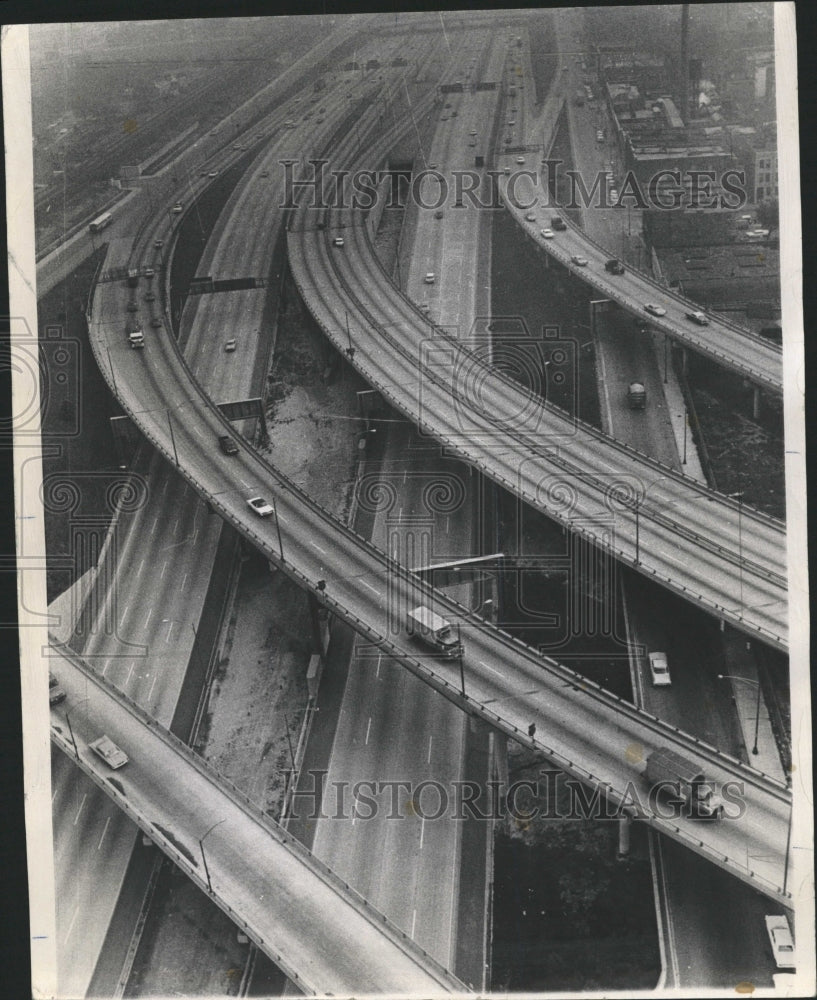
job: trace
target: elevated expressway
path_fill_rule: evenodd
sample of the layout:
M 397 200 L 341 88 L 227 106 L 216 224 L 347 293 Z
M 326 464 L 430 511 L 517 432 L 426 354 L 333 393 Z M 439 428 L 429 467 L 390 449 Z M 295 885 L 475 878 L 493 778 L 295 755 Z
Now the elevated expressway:
M 517 122 L 517 132 L 510 135 L 511 141 L 495 156 L 500 197 L 531 240 L 601 294 L 641 318 L 648 318 L 649 324 L 684 345 L 730 369 L 760 387 L 777 392 L 782 391 L 782 352 L 780 347 L 714 312 L 708 313 L 709 325 L 702 328 L 686 318 L 685 313 L 700 310 L 700 304 L 681 296 L 642 271 L 628 267 L 623 275 L 612 275 L 604 270 L 605 262 L 615 255 L 598 244 L 563 215 L 568 230 L 554 233 L 554 239 L 542 238 L 541 229 L 550 227 L 551 216 L 561 213 L 547 187 L 548 169 L 546 165 L 564 102 L 570 99 L 572 72 L 565 74 L 562 69 L 569 64 L 563 50 L 540 117 L 536 117 L 535 132 L 543 137 L 541 142 L 532 145 L 527 141 L 534 126 L 529 122 L 525 134 Z M 666 315 L 659 317 L 646 314 L 644 305 L 654 303 L 666 309 Z M 569 262 L 572 255 L 586 257 L 588 264 L 579 268 Z M 596 177 L 581 179 L 592 195 Z M 588 210 L 605 211 L 595 199 Z M 506 105 L 524 98 L 507 96 Z M 531 221 L 524 217 L 531 212 L 537 217 Z M 507 128 L 499 134 L 504 138 L 509 132 Z
M 157 722 L 65 649 L 50 660 L 67 694 L 65 702 L 51 710 L 51 738 L 191 878 L 308 994 L 333 992 L 340 995 L 466 992 L 464 985 L 417 946 L 296 840 Z M 128 755 L 128 764 L 114 772 L 99 760 L 87 745 L 103 733 Z
M 433 591 L 404 568 L 405 554 L 385 555 L 327 514 L 241 440 L 237 457 L 220 455 L 216 439 L 231 428 L 188 371 L 171 336 L 152 334 L 143 352 L 128 349 L 124 333 L 127 290 L 122 280 L 97 284 L 89 324 L 91 344 L 101 371 L 123 407 L 149 440 L 172 462 L 210 507 L 231 523 L 269 559 L 372 642 L 374 656 L 382 650 L 457 703 L 523 742 L 531 721 L 544 736 L 529 742 L 560 766 L 585 783 L 604 787 L 611 802 L 619 802 L 634 790 L 647 801 L 648 791 L 641 773 L 648 749 L 661 745 L 677 746 L 719 784 L 733 780 L 744 783 L 746 807 L 742 815 L 727 823 L 709 824 L 668 820 L 645 808 L 645 821 L 785 904 L 786 836 L 791 797 L 782 785 L 647 715 L 486 624 L 460 606 Z M 405 611 L 420 602 L 429 603 L 464 630 L 466 650 L 463 665 L 421 655 L 423 649 L 407 634 Z M 247 506 L 247 498 L 260 494 L 275 504 L 276 516 L 260 520 Z M 386 365 L 394 360 L 381 347 L 380 356 Z M 167 413 L 174 411 L 172 440 Z
M 453 452 L 549 516 L 593 539 L 627 564 L 749 634 L 784 650 L 787 645 L 787 612 L 785 527 L 777 520 L 725 496 L 582 423 L 489 366 L 485 349 L 475 354 L 452 334 L 434 324 L 390 281 L 374 250 L 366 212 L 353 208 L 317 210 L 305 203 L 289 225 L 288 252 L 294 279 L 311 312 L 336 348 L 349 354 L 355 367 L 389 402 Z M 347 140 L 336 152 L 336 162 L 350 170 L 364 165 Z M 365 168 L 372 169 L 385 158 L 390 142 L 388 137 L 367 150 Z M 342 233 L 345 247 L 333 247 L 332 239 Z
M 163 726 L 171 726 L 191 652 L 220 536 L 221 522 L 162 457 L 156 455 L 135 472 L 109 533 L 92 587 L 77 618 L 70 645 Z M 63 755 L 55 751 L 52 774 L 56 869 L 58 980 L 60 992 L 79 996 L 102 986 L 93 970 L 114 965 L 113 948 L 104 949 L 111 962 L 97 963 L 138 831 Z M 245 146 L 263 137 L 261 152 L 233 192 L 211 241 L 217 250 L 202 261 L 203 272 L 220 279 L 268 276 L 281 219 L 282 174 L 277 161 L 297 149 L 317 152 L 329 140 L 337 118 L 349 113 L 350 97 L 366 91 L 371 81 L 343 73 L 339 84 L 322 97 L 329 114 L 325 123 L 315 128 L 316 110 L 298 109 L 298 95 L 256 123 L 239 141 Z M 211 397 L 220 402 L 260 394 L 271 335 L 263 313 L 269 291 L 264 280 L 256 288 L 187 297 L 180 338 L 189 363 Z M 156 277 L 132 290 L 129 304 L 136 312 L 123 314 L 122 337 L 126 317 L 139 317 L 148 339 L 157 336 L 150 324 L 160 304 L 148 301 L 172 261 L 176 222 L 182 217 L 168 212 L 179 192 L 167 191 L 167 202 L 141 223 L 133 240 L 105 237 L 110 244 L 102 276 L 133 265 L 156 268 Z M 206 160 L 205 172 L 228 169 L 243 152 L 232 150 L 233 136 L 228 134 L 227 147 Z M 199 175 L 201 165 L 197 162 L 183 198 L 185 204 L 213 181 Z M 222 351 L 227 331 L 239 341 L 232 355 Z M 127 491 L 135 486 L 135 509 L 129 513 Z M 287 117 L 299 123 L 293 130 L 283 127 Z M 63 479 L 49 480 L 51 494 Z M 194 662 L 200 665 L 203 657 L 192 652 Z

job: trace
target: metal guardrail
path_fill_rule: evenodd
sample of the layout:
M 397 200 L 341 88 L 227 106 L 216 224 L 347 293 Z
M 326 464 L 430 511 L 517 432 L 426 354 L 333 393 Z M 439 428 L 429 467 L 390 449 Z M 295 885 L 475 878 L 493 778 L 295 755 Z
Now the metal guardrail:
M 228 796 L 240 810 L 298 859 L 315 875 L 337 894 L 341 896 L 403 952 L 436 978 L 448 989 L 455 985 L 468 992 L 443 965 L 420 946 L 413 943 L 406 933 L 372 905 L 366 898 L 270 816 L 230 780 L 213 769 L 181 740 L 162 726 L 143 709 L 101 675 L 86 666 L 78 655 L 52 638 L 51 646 L 109 696 L 127 708 L 155 738 L 160 740 L 210 783 Z M 81 767 L 137 824 L 156 843 L 195 881 L 206 891 L 207 883 L 174 844 L 149 820 L 141 815 L 107 777 L 103 778 L 97 770 L 76 754 L 70 741 L 51 727 L 51 740 Z M 311 992 L 318 992 L 279 954 L 270 954 L 269 943 L 224 901 L 213 895 L 218 905 L 243 927 L 262 949 L 274 959 L 294 981 Z

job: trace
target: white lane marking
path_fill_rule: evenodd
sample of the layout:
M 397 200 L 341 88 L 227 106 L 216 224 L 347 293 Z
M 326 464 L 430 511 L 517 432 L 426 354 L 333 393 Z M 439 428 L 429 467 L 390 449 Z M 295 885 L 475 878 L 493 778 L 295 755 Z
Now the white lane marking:
M 149 611 L 145 621 L 144 628 L 147 628 L 153 613 L 153 609 L 152 607 Z
M 446 534 L 449 534 L 450 520 L 450 515 L 446 515 Z
M 169 481 L 166 477 L 161 492 L 160 496 L 164 496 L 167 490 L 167 489 Z
M 156 678 L 160 675 L 157 673 L 153 675 L 153 679 L 150 685 L 150 691 L 148 691 L 148 701 L 153 695 L 153 690 L 156 686 Z
M 101 847 L 109 826 L 111 817 L 108 816 L 99 841 L 97 849 L 101 849 Z
M 422 850 L 423 846 L 424 839 L 425 817 L 423 817 L 421 823 L 421 830 L 420 845 L 420 850 Z
M 86 801 L 87 797 L 87 793 L 84 794 L 81 802 L 76 814 L 75 819 L 73 822 L 73 825 L 76 826 L 81 813 Z
M 132 661 L 129 668 L 126 680 L 126 685 L 130 680 L 134 669 L 135 663 L 135 661 Z
M 185 573 L 183 579 L 182 578 L 181 588 L 179 588 L 183 590 L 185 584 L 187 579 L 188 573 Z
M 151 535 L 154 534 L 157 526 L 158 520 L 158 515 L 157 515 L 154 520 L 152 529 L 151 530 Z
M 163 578 L 165 572 L 167 567 L 167 562 L 166 560 L 163 564 L 162 569 L 160 575 L 160 579 Z
M 127 603 L 124 608 L 119 622 L 120 626 L 124 625 L 123 624 L 129 608 Z
M 416 907 L 413 911 L 412 923 L 411 928 L 410 936 L 413 940 L 414 937 L 416 920 Z
M 176 621 L 172 620 L 169 622 L 169 626 L 166 637 L 165 642 L 169 644 L 170 636 L 175 622 Z
M 371 726 L 372 719 L 369 717 L 366 731 L 365 744 L 368 745 Z
M 505 676 L 502 672 L 492 667 L 484 661 L 480 660 L 478 662 L 485 667 L 496 674 L 500 676 Z
M 376 678 L 379 678 L 380 668 L 382 656 L 382 654 L 379 654 L 378 656 L 376 672 Z
M 179 518 L 177 517 L 174 523 L 173 532 L 174 536 L 176 535 L 178 527 L 179 522 Z
M 72 916 L 66 935 L 64 939 L 64 945 L 70 937 L 79 909 L 79 904 L 75 909 Z
M 430 762 L 432 749 L 433 736 L 429 736 L 428 747 L 427 762 Z
M 251 484 L 246 481 L 242 479 L 240 479 L 240 481 L 242 484 L 244 486 L 248 488 L 249 488 Z
M 319 545 L 315 542 L 311 540 L 310 539 L 310 544 L 316 549 L 324 554 L 326 554 L 326 550 Z
M 373 585 L 366 581 L 362 581 L 364 585 L 365 586 L 376 594 L 380 594 L 376 587 L 373 586 Z
M 140 575 L 142 571 L 144 565 L 145 559 L 143 558 L 140 562 L 139 568 L 136 575 Z

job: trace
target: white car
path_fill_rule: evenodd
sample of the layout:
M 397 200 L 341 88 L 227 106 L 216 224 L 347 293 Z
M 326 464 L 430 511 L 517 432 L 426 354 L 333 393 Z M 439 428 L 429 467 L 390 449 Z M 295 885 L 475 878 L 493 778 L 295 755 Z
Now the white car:
M 335 237 L 332 242 L 335 247 L 344 247 L 344 239 L 341 237 Z
M 703 312 L 697 311 L 685 311 L 685 317 L 695 323 L 701 326 L 709 325 L 709 320 Z
M 652 682 L 654 686 L 669 686 L 671 682 L 668 666 L 666 653 L 662 652 L 654 652 L 649 654 L 649 666 Z
M 434 272 L 427 272 L 424 278 L 424 283 L 429 284 L 434 284 L 436 280 L 436 276 Z
M 225 343 L 224 348 L 225 352 L 234 352 L 236 349 L 236 338 L 229 338 Z
M 587 258 L 579 255 L 572 255 L 571 258 L 571 262 L 577 266 L 587 266 L 588 262 Z
M 526 162 L 525 161 L 524 157 L 520 156 L 519 155 L 516 159 L 516 163 L 519 164 L 523 164 Z
M 542 237 L 547 238 L 545 239 L 550 239 L 554 238 L 554 234 L 552 230 L 547 228 L 540 231 Z
M 247 499 L 247 503 L 255 513 L 262 517 L 270 516 L 273 512 L 273 508 L 266 500 L 259 496 Z
M 643 308 L 649 313 L 655 316 L 662 316 L 666 315 L 666 309 L 658 304 L 652 303 L 646 303 Z
M 796 965 L 794 945 L 789 925 L 785 916 L 778 916 L 766 915 L 765 922 L 777 968 L 789 968 L 794 969 Z

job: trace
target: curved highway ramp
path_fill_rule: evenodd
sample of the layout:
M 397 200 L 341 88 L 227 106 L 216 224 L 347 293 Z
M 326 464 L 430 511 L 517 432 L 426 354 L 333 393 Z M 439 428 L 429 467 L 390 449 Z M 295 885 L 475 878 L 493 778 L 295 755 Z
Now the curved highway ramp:
M 268 816 L 163 727 L 63 647 L 52 646 L 52 667 L 68 697 L 51 711 L 51 740 L 76 762 L 178 866 L 204 890 L 304 992 L 353 995 L 357 993 L 420 994 L 465 993 L 467 988 Z M 129 758 L 125 765 L 113 769 L 88 747 L 104 734 Z

